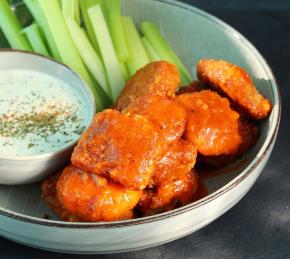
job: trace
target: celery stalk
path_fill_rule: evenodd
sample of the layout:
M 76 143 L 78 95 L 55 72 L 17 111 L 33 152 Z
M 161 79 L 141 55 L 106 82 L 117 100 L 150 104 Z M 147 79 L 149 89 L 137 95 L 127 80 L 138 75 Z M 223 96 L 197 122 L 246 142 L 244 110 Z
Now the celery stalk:
M 62 12 L 65 18 L 66 17 L 71 17 L 75 18 L 75 1 L 73 0 L 61 0 L 61 4 Z
M 128 60 L 129 58 L 129 52 L 124 34 L 123 26 L 122 24 L 121 9 L 120 0 L 112 0 L 108 1 L 108 23 L 115 49 L 118 56 L 118 58 L 120 62 L 124 62 Z
M 141 30 L 146 37 L 150 42 L 161 58 L 171 63 L 176 65 L 178 69 L 181 74 L 182 82 L 183 86 L 191 82 L 192 78 L 188 71 L 174 52 L 161 34 L 156 25 L 152 22 L 144 21 L 141 26 Z
M 111 97 L 112 95 L 107 78 L 105 69 L 101 60 L 93 48 L 86 35 L 83 30 L 79 27 L 77 23 L 74 19 L 70 17 L 66 17 L 65 20 L 71 35 L 85 64 L 90 71 L 91 73 L 98 82 L 108 96 Z
M 127 42 L 129 50 L 130 57 L 127 61 L 128 68 L 131 76 L 135 74 L 137 70 L 143 67 L 150 62 L 145 49 L 142 42 L 139 34 L 137 30 L 131 17 L 122 17 L 122 20 L 124 28 L 125 35 Z
M 48 46 L 53 57 L 59 61 L 62 61 L 61 58 L 60 54 L 58 50 L 54 39 L 51 33 L 48 28 L 48 26 L 43 13 L 38 2 L 38 0 L 23 0 L 24 3 L 34 18 L 41 30 L 43 38 L 44 38 Z
M 93 46 L 97 53 L 98 54 L 100 55 L 100 52 L 97 39 L 96 38 L 93 27 L 88 14 L 88 8 L 89 8 L 97 4 L 98 2 L 98 0 L 93 0 L 88 1 L 84 0 L 80 0 L 80 7 L 84 25 L 85 28 L 88 36 Z
M 111 98 L 108 97 L 108 96 L 99 84 L 97 80 L 95 78 L 91 73 L 89 69 L 88 71 L 89 75 L 93 83 L 96 87 L 97 92 L 100 97 L 105 108 L 108 107 L 112 107 L 113 103 L 111 99 Z
M 111 0 L 85 0 L 91 2 L 90 7 L 94 6 L 98 4 L 99 4 L 102 10 L 103 14 L 104 17 L 107 22 L 108 10 L 108 2 Z
M 61 0 L 62 14 L 63 12 L 64 17 L 72 17 L 79 25 L 80 23 L 79 4 L 79 0 Z
M 150 60 L 150 61 L 154 62 L 155 61 L 160 61 L 161 59 L 160 57 L 148 39 L 144 36 L 142 37 L 142 41 L 147 53 Z
M 48 26 L 48 28 L 52 35 L 55 41 L 57 48 L 64 63 L 81 75 L 91 88 L 95 96 L 98 110 L 101 110 L 103 107 L 102 102 L 94 86 L 84 65 L 76 47 L 71 37 L 64 20 L 58 0 L 37 0 L 42 10 Z
M 23 29 L 21 32 L 22 33 L 26 35 L 32 47 L 33 51 L 39 54 L 45 55 L 46 56 L 50 56 L 43 39 L 38 25 L 37 24 L 33 24 Z
M 98 4 L 101 4 L 101 6 L 104 13 L 106 9 L 107 11 L 106 2 L 104 2 L 108 0 L 102 1 L 104 0 L 79 0 L 80 7 L 81 13 L 83 20 L 84 26 L 91 42 L 98 55 L 100 56 L 100 50 L 97 39 L 96 38 L 93 27 L 88 14 L 88 9 Z
M 12 11 L 10 6 L 6 0 L 0 0 L 0 28 L 1 28 L 9 43 L 11 47 L 17 49 L 30 51 L 32 50 L 30 45 L 26 37 L 19 32 L 22 30 L 22 27 L 16 16 Z
M 75 13 L 74 16 L 76 21 L 79 25 L 81 24 L 81 20 L 80 7 L 80 1 L 84 1 L 82 0 L 74 0 L 75 4 L 75 11 L 74 9 Z
M 88 13 L 95 32 L 96 37 L 100 48 L 101 53 L 105 67 L 109 81 L 112 93 L 113 101 L 116 101 L 121 91 L 124 86 L 125 82 L 119 62 L 115 51 L 113 45 L 107 25 L 100 5 L 96 5 L 88 9 Z
M 126 65 L 126 63 L 121 63 L 120 61 L 120 65 L 123 75 L 123 76 L 126 82 L 130 77 L 130 75 L 128 69 Z

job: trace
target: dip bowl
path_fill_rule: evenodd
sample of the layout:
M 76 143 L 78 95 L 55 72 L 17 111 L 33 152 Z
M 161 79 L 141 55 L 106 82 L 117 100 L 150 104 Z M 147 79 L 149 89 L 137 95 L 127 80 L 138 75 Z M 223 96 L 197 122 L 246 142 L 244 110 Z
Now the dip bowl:
M 49 175 L 57 171 L 69 161 L 73 149 L 77 142 L 77 140 L 72 143 L 65 145 L 53 152 L 40 154 L 20 156 L 6 156 L 0 153 L 0 184 L 15 185 L 36 182 L 45 178 Z M 85 103 L 86 110 L 86 126 L 89 125 L 95 113 L 95 102 L 91 91 L 84 81 L 75 73 L 66 66 L 45 57 L 27 52 L 17 51 L 9 49 L 1 49 L 0 54 L 0 73 L 4 70 L 19 69 L 40 72 L 61 80 L 66 83 L 71 87 L 77 88 L 79 92 L 80 92 Z

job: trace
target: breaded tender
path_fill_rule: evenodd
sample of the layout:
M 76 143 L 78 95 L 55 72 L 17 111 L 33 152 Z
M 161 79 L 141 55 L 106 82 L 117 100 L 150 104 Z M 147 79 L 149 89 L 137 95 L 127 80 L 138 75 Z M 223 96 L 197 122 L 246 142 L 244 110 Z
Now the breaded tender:
M 42 199 L 45 200 L 48 205 L 55 213 L 59 218 L 65 221 L 72 222 L 81 222 L 82 220 L 76 216 L 71 214 L 70 212 L 63 207 L 58 198 L 56 188 L 56 183 L 60 177 L 61 173 L 52 176 L 43 181 L 42 186 L 41 184 L 42 195 Z
M 197 151 L 196 147 L 190 142 L 182 139 L 177 142 L 171 147 L 169 149 L 165 155 L 159 160 L 154 171 L 152 178 L 152 184 L 156 185 L 163 182 L 168 180 L 172 180 L 179 177 L 178 176 L 181 171 L 185 172 L 189 172 L 194 166 L 196 161 Z M 180 174 L 183 177 L 183 173 Z
M 245 118 L 241 116 L 239 122 L 239 133 L 242 139 L 242 142 L 239 148 L 238 153 L 240 156 L 247 152 L 254 144 L 256 144 L 258 137 L 258 127 L 252 123 L 250 122 Z
M 176 91 L 180 83 L 180 76 L 178 71 L 176 67 L 165 61 L 159 61 L 150 63 L 136 72 L 136 73 L 127 83 L 121 93 L 116 103 L 116 109 L 120 111 L 124 109 L 139 96 L 143 96 L 147 94 L 154 93 L 164 96 L 171 97 L 175 96 Z
M 173 145 L 162 159 L 157 164 L 150 185 L 151 189 L 149 188 L 145 190 L 139 203 L 139 208 L 144 215 L 150 215 L 173 209 L 177 207 L 182 206 L 194 201 L 195 194 L 198 186 L 197 175 L 192 170 L 195 164 L 197 152 L 195 146 L 189 142 L 184 140 L 181 140 Z
M 97 114 L 92 124 L 81 138 L 72 155 L 71 161 L 73 165 L 87 172 L 93 173 L 98 175 L 102 175 L 129 188 L 137 190 L 144 189 L 148 184 L 154 169 L 155 164 L 166 151 L 163 150 L 164 138 L 161 132 L 153 123 L 143 116 L 134 114 L 123 114 L 117 111 L 111 110 L 106 110 Z
M 260 94 L 257 90 L 252 80 L 246 71 L 236 65 L 227 62 L 222 60 L 202 59 L 204 60 L 200 60 L 197 66 L 197 74 L 198 78 L 215 89 L 219 91 L 224 94 L 231 99 L 234 103 L 239 105 L 248 115 L 255 119 L 262 119 L 266 118 L 269 114 L 272 108 L 271 103 Z
M 250 150 L 255 143 L 256 143 L 258 136 L 258 127 L 253 124 L 246 119 L 241 116 L 239 120 L 239 126 L 238 128 L 242 141 L 236 153 L 231 155 L 213 156 L 199 156 L 198 159 L 198 163 L 206 164 L 212 166 L 222 166 L 233 162 L 242 156 L 249 150 Z
M 178 140 L 183 134 L 185 129 L 186 119 L 186 112 L 184 107 L 176 102 L 171 100 L 166 97 L 160 96 L 156 94 L 150 94 L 137 98 L 126 110 L 128 112 L 145 116 L 149 119 L 156 124 L 156 126 L 160 129 L 169 145 L 174 142 Z
M 239 114 L 231 109 L 228 99 L 222 97 L 213 91 L 208 90 L 204 90 L 199 92 L 188 93 L 177 96 L 175 100 L 183 105 L 187 111 L 187 121 L 185 133 L 185 138 L 191 142 L 196 146 L 199 153 L 206 156 L 216 156 L 234 154 L 236 153 L 242 141 L 238 129 Z
M 133 209 L 141 198 L 142 191 L 132 191 L 117 183 L 114 183 L 109 181 L 103 177 L 85 172 L 72 166 L 68 166 L 63 172 L 58 180 L 56 185 L 57 195 L 61 204 L 66 210 L 75 215 L 84 221 L 92 222 L 105 221 L 114 221 L 118 220 L 129 219 L 133 217 Z

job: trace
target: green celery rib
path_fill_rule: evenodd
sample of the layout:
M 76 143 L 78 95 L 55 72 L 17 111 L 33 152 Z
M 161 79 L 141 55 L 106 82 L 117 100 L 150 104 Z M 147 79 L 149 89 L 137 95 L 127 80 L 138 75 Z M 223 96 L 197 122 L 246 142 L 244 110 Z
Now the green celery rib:
M 100 97 L 105 108 L 107 107 L 111 107 L 113 106 L 113 102 L 112 102 L 111 98 L 108 97 L 108 96 L 99 84 L 97 80 L 95 78 L 91 73 L 89 69 L 88 68 L 88 72 L 93 83 L 97 86 L 96 88 L 97 92 Z
M 101 54 L 97 39 L 96 38 L 93 27 L 88 14 L 88 9 L 98 4 L 101 4 L 102 9 L 104 13 L 107 13 L 107 2 L 105 2 L 109 0 L 79 0 L 80 8 L 81 13 L 85 29 L 92 44 L 98 55 L 101 56 Z
M 75 8 L 74 4 L 75 6 L 75 1 L 73 0 L 61 0 L 61 4 L 62 12 L 65 18 L 66 17 L 71 17 L 75 18 Z
M 188 71 L 174 52 L 161 34 L 155 23 L 146 21 L 144 22 L 143 22 L 141 26 L 141 30 L 146 37 L 151 43 L 154 48 L 162 59 L 176 65 L 178 69 L 181 74 L 182 84 L 185 85 L 191 82 L 192 78 Z
M 93 6 L 97 4 L 98 4 L 99 0 L 80 0 L 80 7 L 81 13 L 83 20 L 84 26 L 88 36 L 92 44 L 98 55 L 100 55 L 100 51 L 97 39 L 96 38 L 93 27 L 88 14 L 88 9 Z
M 30 45 L 25 35 L 21 34 L 22 27 L 16 16 L 13 11 L 12 11 L 10 6 L 6 0 L 0 0 L 0 28 L 1 28 L 11 47 L 15 49 L 30 51 L 32 50 Z
M 42 33 L 43 38 L 44 38 L 46 43 L 49 48 L 50 52 L 55 59 L 61 62 L 61 57 L 56 45 L 55 41 L 51 33 L 48 28 L 48 26 L 43 13 L 38 2 L 38 0 L 23 0 L 24 3 L 29 10 L 38 25 L 39 26 Z
M 21 32 L 22 33 L 26 35 L 32 47 L 32 50 L 37 53 L 40 54 L 47 56 L 50 56 L 43 39 L 38 25 L 37 24 L 33 24 L 23 29 Z
M 131 17 L 122 17 L 122 20 L 124 28 L 125 36 L 126 38 L 130 56 L 128 60 L 127 61 L 128 68 L 131 76 L 135 74 L 137 70 L 143 67 L 150 62 L 145 49 L 142 42 L 139 34 L 137 30 Z
M 79 0 L 61 0 L 62 14 L 63 12 L 64 17 L 72 17 L 79 25 L 80 23 L 79 4 Z
M 125 81 L 127 81 L 130 77 L 130 76 L 126 63 L 121 63 L 120 61 L 120 65 Z
M 74 0 L 75 4 L 75 12 L 74 16 L 76 21 L 79 25 L 81 24 L 81 20 L 80 7 L 80 1 L 84 1 L 82 0 Z
M 113 45 L 107 25 L 100 5 L 96 5 L 88 9 L 89 16 L 92 23 L 99 46 L 109 81 L 112 93 L 113 101 L 116 101 L 121 91 L 125 84 L 125 82 L 119 62 L 115 51 Z
M 98 82 L 108 96 L 111 98 L 112 94 L 109 85 L 105 69 L 101 60 L 93 48 L 86 35 L 84 31 L 79 27 L 77 23 L 74 19 L 70 17 L 66 17 L 65 20 L 71 35 L 85 64 L 90 71 L 91 73 Z
M 56 45 L 61 57 L 62 61 L 71 68 L 81 75 L 83 79 L 87 82 L 93 92 L 96 99 L 97 109 L 100 110 L 104 108 L 101 99 L 98 95 L 96 90 L 90 78 L 85 66 L 71 37 L 64 20 L 58 0 L 37 0 L 43 12 L 49 29 L 55 41 Z M 53 17 L 53 19 L 50 18 Z
M 108 5 L 109 1 L 112 1 L 110 0 L 86 0 L 88 1 L 97 2 L 93 5 L 99 4 L 102 10 L 105 20 L 107 21 L 108 13 Z M 92 8 L 92 5 L 91 6 Z
M 143 44 L 145 48 L 149 58 L 151 62 L 158 61 L 162 60 L 161 59 L 160 57 L 148 39 L 144 36 L 143 35 L 142 40 Z
M 122 22 L 121 11 L 121 7 L 120 0 L 109 0 L 108 3 L 108 23 L 115 49 L 118 56 L 120 62 L 124 62 L 128 60 L 129 58 L 129 53 L 124 33 Z

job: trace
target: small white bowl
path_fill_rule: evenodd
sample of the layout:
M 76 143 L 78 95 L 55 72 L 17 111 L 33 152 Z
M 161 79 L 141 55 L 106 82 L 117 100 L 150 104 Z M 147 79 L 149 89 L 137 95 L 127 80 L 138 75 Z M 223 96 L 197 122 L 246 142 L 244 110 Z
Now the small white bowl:
M 73 148 L 76 144 L 77 140 L 67 146 L 64 146 L 53 152 L 49 153 L 25 156 L 0 156 L 0 184 L 14 185 L 32 183 L 44 179 L 49 175 L 57 171 L 69 161 Z M 89 125 L 95 113 L 95 102 L 91 91 L 84 81 L 74 72 L 64 65 L 53 60 L 40 55 L 29 53 L 30 52 L 17 51 L 9 49 L 4 49 L 0 51 L 0 74 L 2 70 L 15 69 L 22 69 L 40 72 L 62 80 L 72 87 L 77 87 L 86 103 L 85 103 L 88 114 L 86 124 Z

